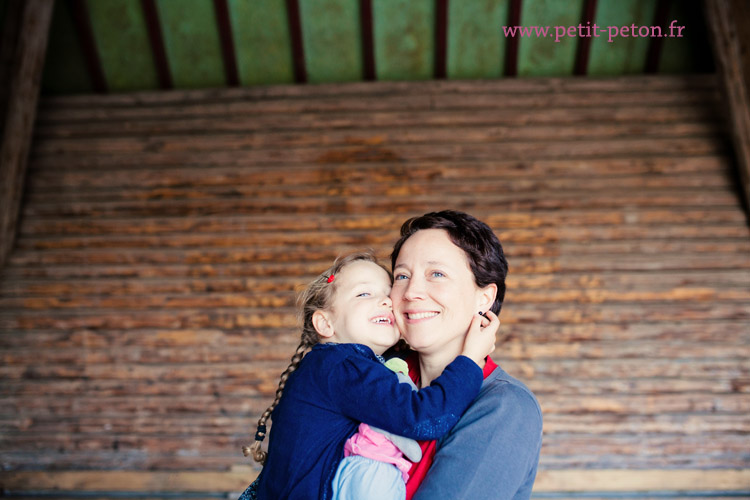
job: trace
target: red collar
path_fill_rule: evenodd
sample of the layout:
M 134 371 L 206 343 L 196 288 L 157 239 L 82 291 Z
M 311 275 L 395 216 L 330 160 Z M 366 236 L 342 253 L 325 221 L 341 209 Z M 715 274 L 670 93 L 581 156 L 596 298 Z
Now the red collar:
M 488 356 L 487 355 L 485 365 L 483 369 L 483 378 L 485 379 L 499 366 Z
M 409 369 L 409 377 L 419 386 L 420 373 L 419 372 L 419 365 L 418 354 L 416 351 L 412 351 L 406 359 Z M 485 379 L 499 366 L 488 356 L 486 359 L 485 365 L 483 369 L 483 378 Z

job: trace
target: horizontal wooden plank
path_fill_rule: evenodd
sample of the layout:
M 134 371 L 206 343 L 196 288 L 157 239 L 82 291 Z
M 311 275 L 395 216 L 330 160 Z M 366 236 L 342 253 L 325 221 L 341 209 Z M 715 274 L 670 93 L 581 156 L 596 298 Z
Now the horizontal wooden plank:
M 392 163 L 438 161 L 450 161 L 457 156 L 474 161 L 488 161 L 498 157 L 513 161 L 563 159 L 587 159 L 607 157 L 638 156 L 644 157 L 677 155 L 684 156 L 724 155 L 728 153 L 730 145 L 724 136 L 717 135 L 709 137 L 661 138 L 639 138 L 623 137 L 604 140 L 570 140 L 514 141 L 489 143 L 459 144 L 366 145 L 327 147 L 303 147 L 279 150 L 275 149 L 191 152 L 158 151 L 141 153 L 96 154 L 76 155 L 32 155 L 29 161 L 31 169 L 48 168 L 57 169 L 80 168 L 96 168 L 101 171 L 135 165 L 152 167 L 181 165 L 209 167 L 230 165 L 237 166 L 252 163 L 270 166 L 295 163 L 310 164 L 327 164 Z
M 746 413 L 750 407 L 745 394 L 709 394 L 695 393 L 686 398 L 683 394 L 593 396 L 585 398 L 572 398 L 567 395 L 560 396 L 553 394 L 545 395 L 542 410 L 546 413 L 581 415 L 587 414 L 640 415 L 649 415 L 669 413 L 684 413 L 725 412 L 729 414 L 737 414 Z
M 566 88 L 550 89 L 545 81 L 538 87 L 529 79 L 525 79 L 522 87 L 497 86 L 483 89 L 480 81 L 472 82 L 479 85 L 464 92 L 417 92 L 413 86 L 410 92 L 378 92 L 376 87 L 368 87 L 369 92 L 344 92 L 340 94 L 316 95 L 311 87 L 311 95 L 290 98 L 283 96 L 264 96 L 260 98 L 236 98 L 226 91 L 207 99 L 181 99 L 184 93 L 161 93 L 158 102 L 146 103 L 138 100 L 144 95 L 112 96 L 92 106 L 78 106 L 73 96 L 64 100 L 43 100 L 40 112 L 40 122 L 67 122 L 81 120 L 94 121 L 108 118 L 127 119 L 181 118 L 207 116 L 231 116 L 237 114 L 363 112 L 430 110 L 457 110 L 469 108 L 522 108 L 526 109 L 564 107 L 576 108 L 613 107 L 628 105 L 641 106 L 645 103 L 660 105 L 690 105 L 717 101 L 719 95 L 714 85 L 690 88 L 677 92 L 666 89 L 651 89 L 635 87 L 574 89 Z M 116 99 L 132 101 L 128 103 L 114 103 Z
M 547 177 L 530 182 L 518 181 L 511 182 L 498 176 L 493 179 L 484 179 L 478 184 L 475 175 L 462 179 L 440 180 L 433 179 L 428 182 L 412 182 L 407 185 L 388 185 L 385 181 L 375 184 L 372 179 L 351 182 L 335 187 L 326 184 L 286 185 L 275 186 L 265 183 L 259 174 L 254 183 L 199 187 L 200 181 L 193 182 L 189 187 L 152 188 L 94 188 L 84 185 L 77 186 L 75 190 L 66 191 L 43 189 L 37 181 L 38 192 L 29 198 L 28 202 L 40 206 L 59 206 L 65 203 L 89 202 L 134 201 L 144 203 L 154 200 L 219 200 L 223 198 L 250 197 L 257 199 L 272 199 L 282 197 L 291 199 L 327 196 L 342 196 L 347 197 L 380 195 L 397 197 L 443 193 L 447 195 L 470 195 L 506 193 L 523 193 L 530 197 L 547 197 L 558 192 L 578 193 L 596 191 L 610 192 L 614 196 L 629 190 L 643 190 L 657 195 L 670 191 L 699 189 L 705 192 L 726 192 L 732 185 L 731 179 L 713 174 L 687 175 L 683 173 L 678 175 L 640 176 L 621 176 L 614 178 L 551 178 Z M 618 187 L 614 191 L 613 182 Z
M 705 438 L 710 435 L 723 434 L 734 434 L 737 440 L 746 440 L 746 436 L 750 430 L 750 417 L 734 415 L 672 414 L 643 416 L 639 415 L 617 415 L 605 414 L 583 415 L 565 415 L 547 414 L 544 418 L 544 428 L 548 435 L 554 435 L 558 436 L 575 434 L 588 435 L 612 434 L 647 435 L 693 435 Z
M 329 97 L 311 100 L 291 99 L 274 99 L 201 102 L 176 106 L 67 108 L 61 111 L 53 108 L 42 108 L 39 117 L 40 123 L 86 121 L 171 119 L 176 120 L 206 117 L 218 118 L 241 115 L 305 115 L 314 114 L 321 118 L 326 114 L 398 112 L 415 111 L 487 110 L 491 109 L 503 112 L 531 109 L 566 108 L 578 110 L 582 108 L 613 108 L 629 106 L 643 106 L 644 101 L 658 107 L 677 106 L 702 106 L 719 103 L 719 95 L 714 88 L 681 93 L 665 92 L 639 92 L 519 93 L 504 98 L 496 93 L 477 93 L 456 94 L 444 99 L 436 98 L 427 94 Z
M 682 195 L 672 192 L 655 190 L 639 193 L 620 191 L 605 191 L 598 195 L 582 196 L 582 192 L 569 192 L 562 194 L 551 191 L 538 192 L 531 196 L 524 193 L 504 194 L 477 191 L 470 200 L 468 195 L 416 194 L 402 197 L 364 196 L 351 197 L 343 196 L 296 197 L 294 206 L 282 197 L 263 197 L 169 200 L 134 200 L 99 202 L 77 202 L 26 206 L 23 210 L 24 215 L 40 217 L 59 216 L 92 217 L 128 217 L 181 216 L 228 214 L 261 214 L 271 212 L 291 214 L 303 214 L 309 211 L 322 214 L 346 210 L 358 213 L 384 213 L 391 209 L 395 212 L 405 213 L 417 211 L 420 206 L 440 206 L 441 200 L 444 205 L 469 207 L 480 204 L 495 210 L 553 210 L 612 209 L 624 203 L 637 208 L 693 208 L 697 207 L 714 208 L 736 207 L 738 200 L 734 194 L 724 191 L 715 191 L 699 189 L 684 189 Z
M 314 99 L 326 96 L 354 95 L 447 94 L 481 91 L 498 93 L 561 92 L 585 92 L 598 91 L 605 92 L 654 91 L 677 92 L 695 89 L 715 89 L 718 84 L 714 75 L 630 75 L 626 77 L 574 79 L 566 78 L 538 78 L 490 80 L 438 80 L 414 82 L 397 81 L 359 82 L 308 85 L 303 87 L 292 85 L 259 85 L 222 89 L 201 89 L 161 91 L 146 91 L 118 94 L 99 95 L 95 94 L 44 97 L 40 100 L 44 107 L 119 107 L 175 105 L 184 105 L 195 102 L 230 100 L 253 100 L 275 97 Z
M 230 218 L 221 216 L 166 217 L 162 216 L 130 218 L 101 217 L 97 219 L 82 217 L 28 217 L 20 238 L 20 245 L 30 236 L 105 235 L 120 239 L 134 235 L 166 235 L 185 233 L 207 237 L 218 234 L 222 236 L 249 234 L 303 234 L 315 231 L 325 231 L 333 233 L 376 235 L 380 233 L 395 234 L 402 220 L 396 221 L 396 215 L 360 215 L 345 221 L 334 215 L 330 217 L 307 215 L 302 222 L 298 217 L 277 217 L 237 215 Z M 703 240 L 715 238 L 746 238 L 750 230 L 744 226 L 741 212 L 732 207 L 713 207 L 701 210 L 687 208 L 679 211 L 635 207 L 626 213 L 617 209 L 598 209 L 594 211 L 564 210 L 527 212 L 509 211 L 493 217 L 490 223 L 506 247 L 510 237 L 522 242 L 550 241 L 545 239 L 534 239 L 528 235 L 539 233 L 548 239 L 550 234 L 564 235 L 587 227 L 601 231 L 610 231 L 604 239 L 624 239 L 613 235 L 611 225 L 624 231 L 628 239 L 658 239 L 663 230 L 669 232 L 667 238 L 689 238 L 692 233 L 678 234 L 677 230 L 685 230 L 702 226 L 707 232 Z
M 669 461 L 674 460 L 678 456 L 684 457 L 693 455 L 697 461 L 703 456 L 712 455 L 726 456 L 730 460 L 740 458 L 750 442 L 750 438 L 741 435 L 709 434 L 698 436 L 677 436 L 669 434 L 660 434 L 656 435 L 643 433 L 636 435 L 616 435 L 601 436 L 577 434 L 573 436 L 562 434 L 545 436 L 542 445 L 547 464 L 554 463 L 553 457 L 564 457 L 576 448 L 580 454 L 578 458 L 581 462 L 590 461 L 586 456 L 607 455 L 620 455 L 625 461 L 629 455 L 645 460 L 652 458 L 670 456 Z M 613 456 L 606 461 L 617 461 Z
M 689 472 L 678 470 L 653 470 L 625 471 L 610 469 L 608 470 L 568 471 L 562 470 L 545 470 L 539 471 L 535 488 L 535 492 L 572 491 L 640 491 L 645 492 L 663 490 L 679 492 L 692 491 L 729 491 L 734 490 L 745 491 L 750 483 L 747 470 L 742 469 L 728 470 L 706 470 Z
M 728 156 L 711 155 L 634 157 L 630 154 L 627 158 L 555 159 L 548 160 L 529 158 L 509 161 L 503 156 L 486 162 L 456 157 L 438 163 L 411 162 L 407 165 L 378 162 L 361 162 L 354 167 L 350 164 L 337 165 L 293 164 L 268 166 L 261 164 L 246 163 L 240 168 L 215 164 L 210 169 L 186 161 L 175 166 L 155 165 L 145 168 L 135 163 L 123 164 L 120 169 L 109 167 L 107 176 L 93 175 L 91 169 L 69 168 L 35 169 L 29 180 L 32 193 L 38 189 L 48 191 L 63 187 L 86 191 L 90 189 L 119 189 L 178 188 L 186 186 L 224 186 L 325 185 L 329 187 L 369 182 L 375 187 L 380 183 L 400 182 L 406 184 L 446 181 L 458 182 L 468 178 L 504 181 L 512 186 L 543 187 L 545 182 L 569 178 L 580 180 L 603 178 L 613 180 L 629 175 L 647 179 L 660 178 L 666 175 L 684 176 L 709 174 L 723 178 L 729 176 L 732 168 L 731 160 Z M 499 216 L 494 212 L 478 207 L 478 213 Z M 356 218 L 356 214 L 337 214 L 338 218 Z
M 279 114 L 244 116 L 240 114 L 226 116 L 219 120 L 212 117 L 189 117 L 174 121 L 168 117 L 153 118 L 148 120 L 128 119 L 113 121 L 66 121 L 64 114 L 42 109 L 34 132 L 36 141 L 49 138 L 119 137 L 183 133 L 228 132 L 289 131 L 356 130 L 381 127 L 422 127 L 479 125 L 483 126 L 504 125 L 522 126 L 533 125 L 560 125 L 590 123 L 628 123 L 635 127 L 639 124 L 690 122 L 714 123 L 721 129 L 720 115 L 714 103 L 695 102 L 676 106 L 667 104 L 647 106 L 640 105 L 612 106 L 604 108 L 575 108 L 551 107 L 544 109 L 528 109 L 521 113 L 500 113 L 478 109 L 468 112 L 460 109 L 452 110 L 414 110 L 407 113 L 399 111 L 325 113 L 324 118 L 313 112 L 290 115 Z
M 232 471 L 220 472 L 190 471 L 166 473 L 161 472 L 119 471 L 64 471 L 52 472 L 24 471 L 4 472 L 1 477 L 3 488 L 15 491 L 31 490 L 80 491 L 177 491 L 190 492 L 213 491 L 243 491 L 257 473 L 248 467 L 237 466 Z M 708 470 L 682 469 L 648 470 L 596 469 L 584 471 L 576 470 L 547 469 L 539 471 L 534 492 L 637 492 L 662 491 L 685 492 L 717 492 L 747 491 L 747 486 L 750 482 L 750 471 L 746 469 L 724 469 Z
M 38 158 L 46 155 L 127 154 L 161 151 L 170 152 L 189 152 L 275 150 L 288 148 L 333 147 L 356 145 L 413 145 L 438 143 L 443 144 L 503 143 L 510 141 L 558 140 L 595 140 L 619 138 L 625 136 L 663 138 L 696 137 L 710 137 L 723 132 L 720 124 L 701 121 L 692 123 L 683 122 L 651 124 L 619 124 L 597 123 L 573 124 L 563 127 L 558 124 L 550 125 L 519 126 L 485 125 L 473 127 L 453 125 L 449 127 L 423 128 L 414 127 L 402 128 L 391 126 L 378 129 L 313 132 L 248 132 L 177 135 L 149 135 L 141 137 L 95 137 L 54 139 L 50 138 L 38 140 L 34 148 L 34 155 Z
M 111 442 L 110 450 L 89 450 L 81 449 L 71 453 L 42 454 L 38 450 L 30 451 L 6 452 L 2 457 L 26 470 L 38 470 L 43 469 L 48 471 L 92 469 L 97 470 L 115 469 L 136 471 L 140 470 L 179 471 L 189 470 L 196 471 L 223 471 L 240 464 L 247 464 L 252 460 L 244 457 L 240 448 L 248 444 L 248 436 L 243 436 L 217 456 L 210 456 L 187 452 L 180 454 L 172 452 L 160 453 L 158 450 L 148 454 L 136 450 L 120 449 L 116 452 L 116 465 L 112 465 L 115 441 Z

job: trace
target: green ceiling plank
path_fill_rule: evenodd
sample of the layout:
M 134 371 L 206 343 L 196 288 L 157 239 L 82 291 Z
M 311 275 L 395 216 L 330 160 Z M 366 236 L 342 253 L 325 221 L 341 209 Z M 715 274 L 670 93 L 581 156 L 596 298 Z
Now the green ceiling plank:
M 242 85 L 260 85 L 290 83 L 294 83 L 294 71 L 291 42 L 285 4 L 285 0 L 259 0 L 250 2 L 246 0 L 229 0 L 229 9 L 240 81 Z
M 564 35 L 562 30 L 573 26 L 577 27 L 580 23 L 583 0 L 571 0 L 562 2 L 558 0 L 524 0 L 520 20 L 520 25 L 526 27 L 537 26 L 541 28 L 550 27 L 546 37 L 534 35 L 518 38 L 519 51 L 518 56 L 518 75 L 539 77 L 572 75 L 574 69 L 578 38 Z
M 226 80 L 215 12 L 212 0 L 157 0 L 157 4 L 169 67 L 175 88 L 199 88 L 225 86 Z
M 299 0 L 307 78 L 310 83 L 329 82 L 357 81 L 362 79 L 363 69 L 361 35 L 358 0 Z
M 93 33 L 102 66 L 110 91 L 127 91 L 157 88 L 159 85 L 144 17 L 140 2 L 129 0 L 89 0 L 87 3 L 90 15 Z
M 435 17 L 434 0 L 375 0 L 372 2 L 375 61 L 377 80 L 420 80 L 431 79 L 434 74 L 434 31 Z
M 633 74 L 642 73 L 645 67 L 650 41 L 649 37 L 627 37 L 615 36 L 614 27 L 620 32 L 623 26 L 652 26 L 654 19 L 656 2 L 652 0 L 599 1 L 595 20 L 598 30 L 607 29 L 606 33 L 600 33 L 600 37 L 592 37 L 588 67 L 588 74 L 594 76 Z
M 46 95 L 85 93 L 93 92 L 93 87 L 68 6 L 67 2 L 59 2 L 55 4 L 50 30 L 41 87 L 41 92 Z
M 670 11 L 664 36 L 658 71 L 662 73 L 684 73 L 709 72 L 713 70 L 712 59 L 705 22 L 702 17 L 701 4 L 699 0 L 682 0 L 673 2 Z M 674 20 L 674 28 L 670 31 L 669 26 Z M 680 26 L 684 26 L 683 30 L 679 30 Z M 678 32 L 683 37 L 678 37 Z
M 501 26 L 506 24 L 510 0 L 478 0 L 470 2 L 455 1 L 449 2 L 447 48 L 447 77 L 454 79 L 498 78 L 503 76 L 506 41 Z

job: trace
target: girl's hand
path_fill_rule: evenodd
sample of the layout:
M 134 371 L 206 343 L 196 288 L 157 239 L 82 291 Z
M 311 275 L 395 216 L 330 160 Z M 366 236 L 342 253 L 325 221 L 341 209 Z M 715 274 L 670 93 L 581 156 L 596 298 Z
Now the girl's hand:
M 500 323 L 498 318 L 492 311 L 487 311 L 484 317 L 478 314 L 474 316 L 465 339 L 463 350 L 461 354 L 468 357 L 477 363 L 480 367 L 484 365 L 485 357 L 492 353 L 495 349 L 496 335 L 499 329 Z

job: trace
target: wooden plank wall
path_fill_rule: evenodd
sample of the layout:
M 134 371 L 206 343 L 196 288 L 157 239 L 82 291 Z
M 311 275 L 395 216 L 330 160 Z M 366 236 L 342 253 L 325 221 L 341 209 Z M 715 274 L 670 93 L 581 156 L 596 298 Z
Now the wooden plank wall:
M 661 77 L 610 79 L 529 79 L 477 82 L 372 83 L 47 98 L 39 112 L 18 242 L 0 279 L 0 461 L 0 485 L 8 495 L 35 490 L 108 495 L 193 492 L 208 497 L 241 490 L 257 472 L 241 453 L 297 342 L 293 293 L 339 253 L 368 246 L 385 258 L 404 218 L 438 208 L 467 210 L 490 224 L 503 242 L 510 262 L 509 291 L 501 318 L 507 339 L 494 354 L 504 369 L 526 381 L 539 397 L 545 416 L 544 446 L 536 492 L 538 497 L 738 496 L 750 493 L 750 230 L 740 202 L 725 122 L 713 77 Z

